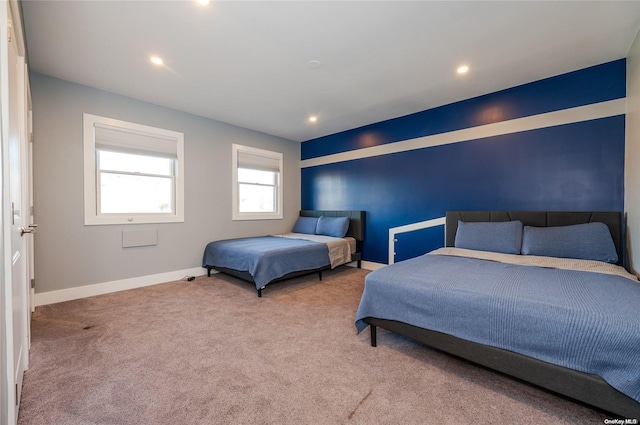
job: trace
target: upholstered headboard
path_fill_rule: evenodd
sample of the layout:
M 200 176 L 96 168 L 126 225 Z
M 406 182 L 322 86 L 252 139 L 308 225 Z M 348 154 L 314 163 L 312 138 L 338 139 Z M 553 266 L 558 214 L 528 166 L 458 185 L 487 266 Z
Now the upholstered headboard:
M 547 211 L 447 211 L 446 216 L 446 231 L 445 246 L 453 248 L 457 229 L 458 221 L 469 222 L 498 222 L 516 220 L 522 221 L 524 225 L 540 227 L 562 226 L 595 222 L 601 222 L 607 225 L 611 233 L 618 255 L 618 264 L 623 265 L 623 236 L 622 229 L 623 217 L 621 212 L 569 212 Z
M 350 217 L 350 224 L 346 236 L 350 236 L 359 241 L 364 241 L 365 217 L 365 212 L 357 210 L 331 211 L 333 210 L 300 210 L 300 216 L 307 217 L 318 217 L 322 216 L 331 217 Z

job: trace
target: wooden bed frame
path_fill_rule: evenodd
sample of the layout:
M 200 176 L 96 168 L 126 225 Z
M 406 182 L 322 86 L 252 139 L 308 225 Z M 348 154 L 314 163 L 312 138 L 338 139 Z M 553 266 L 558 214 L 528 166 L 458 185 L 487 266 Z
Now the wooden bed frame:
M 640 403 L 613 388 L 599 376 L 576 371 L 505 350 L 468 341 L 446 334 L 391 320 L 387 320 L 370 317 L 363 320 L 370 325 L 371 344 L 374 348 L 377 344 L 377 327 L 385 329 L 408 337 L 442 351 L 462 358 L 592 406 L 625 418 L 640 419 Z M 525 225 L 544 227 L 599 222 L 605 223 L 610 229 L 618 252 L 619 264 L 623 264 L 623 215 L 619 212 L 524 212 L 484 211 L 453 211 L 446 214 L 446 246 L 453 246 L 457 229 L 458 220 L 475 222 L 521 220 Z
M 302 217 L 318 217 L 322 216 L 331 217 L 350 217 L 350 222 L 346 237 L 353 237 L 356 241 L 356 252 L 351 255 L 352 261 L 357 261 L 357 267 L 361 268 L 362 252 L 362 241 L 364 240 L 365 218 L 365 212 L 357 210 L 334 211 L 332 210 L 301 210 L 299 215 Z M 254 284 L 255 286 L 255 281 L 249 272 L 221 267 L 207 266 L 207 275 L 211 277 L 211 270 L 215 270 L 241 279 Z M 292 272 L 271 281 L 267 285 L 300 276 L 314 273 L 318 273 L 319 280 L 322 280 L 322 271 L 330 269 L 330 265 L 319 268 Z M 261 286 L 263 287 L 257 289 L 257 293 L 258 297 L 262 297 L 262 292 L 266 285 Z

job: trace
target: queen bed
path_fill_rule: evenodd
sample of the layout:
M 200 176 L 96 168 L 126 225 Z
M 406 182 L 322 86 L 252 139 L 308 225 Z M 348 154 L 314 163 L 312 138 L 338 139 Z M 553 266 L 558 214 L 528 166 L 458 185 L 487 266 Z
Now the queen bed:
M 292 232 L 287 234 L 231 239 L 211 242 L 206 246 L 203 257 L 203 267 L 207 269 L 208 275 L 214 270 L 234 276 L 254 284 L 259 298 L 266 286 L 275 282 L 311 273 L 317 273 L 322 281 L 322 271 L 335 268 L 340 265 L 355 261 L 361 267 L 361 248 L 364 237 L 364 228 L 365 212 L 360 211 L 302 210 Z
M 618 212 L 589 213 L 546 212 L 476 212 L 455 211 L 446 213 L 446 247 L 425 255 L 381 268 L 368 275 L 356 318 L 358 333 L 370 326 L 372 347 L 377 345 L 377 328 L 383 328 L 406 336 L 436 348 L 626 418 L 640 418 L 640 282 L 622 268 L 622 214 Z

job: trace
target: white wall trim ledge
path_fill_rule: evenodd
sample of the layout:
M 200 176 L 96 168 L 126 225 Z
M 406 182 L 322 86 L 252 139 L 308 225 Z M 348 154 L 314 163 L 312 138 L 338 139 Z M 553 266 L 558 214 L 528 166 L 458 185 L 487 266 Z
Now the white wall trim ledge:
M 35 293 L 35 306 L 40 306 L 89 297 L 127 290 L 164 283 L 180 280 L 186 276 L 199 276 L 206 275 L 206 270 L 200 267 L 186 269 L 144 276 L 94 284 L 40 293 Z
M 439 226 L 446 226 L 446 217 L 440 217 L 424 221 L 417 222 L 406 225 L 390 228 L 389 231 L 388 243 L 389 247 L 388 260 L 389 264 L 395 264 L 395 249 L 396 235 L 403 233 Z M 446 230 L 445 229 L 445 235 L 443 235 L 443 242 L 446 234 Z
M 485 138 L 539 129 L 626 114 L 626 97 L 612 100 L 534 115 L 483 125 L 400 141 L 302 160 L 300 164 L 301 168 L 306 168 L 402 152 L 475 140 Z

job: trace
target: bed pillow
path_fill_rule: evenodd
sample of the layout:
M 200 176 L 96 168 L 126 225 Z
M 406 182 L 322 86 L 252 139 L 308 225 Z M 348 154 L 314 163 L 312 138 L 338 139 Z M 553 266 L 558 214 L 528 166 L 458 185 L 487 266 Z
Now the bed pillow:
M 318 221 L 316 229 L 316 234 L 342 238 L 346 235 L 349 226 L 350 218 L 348 217 L 331 217 L 321 216 Z
M 318 217 L 298 217 L 297 221 L 293 228 L 292 232 L 294 233 L 311 234 L 315 234 L 318 221 Z
M 604 223 L 596 222 L 582 224 L 565 226 L 543 227 L 545 228 L 525 226 L 523 239 L 522 254 L 601 261 L 615 264 L 618 260 L 617 252 L 608 227 Z
M 454 245 L 455 247 L 476 250 L 513 254 L 520 254 L 522 238 L 523 225 L 521 221 L 491 222 L 468 222 L 458 221 L 458 225 Z

